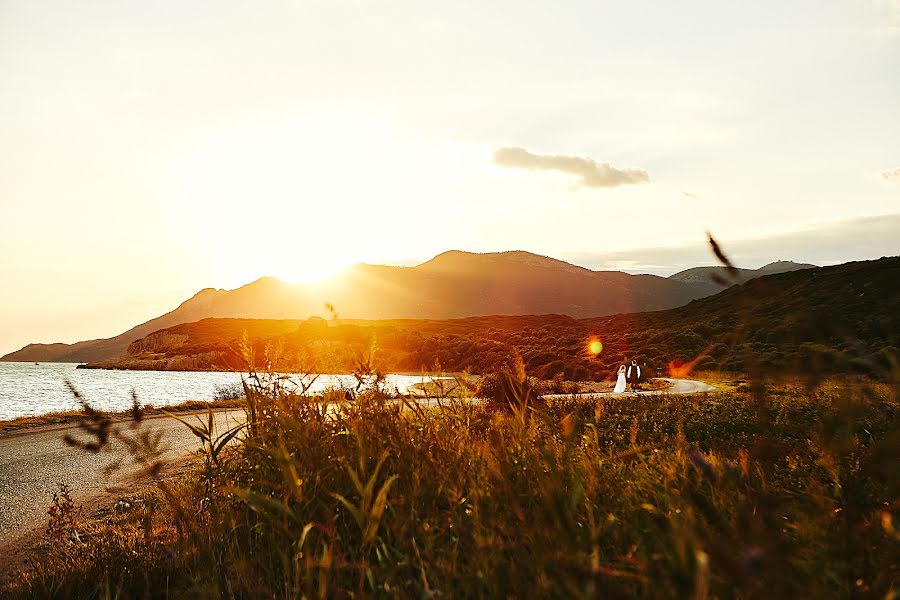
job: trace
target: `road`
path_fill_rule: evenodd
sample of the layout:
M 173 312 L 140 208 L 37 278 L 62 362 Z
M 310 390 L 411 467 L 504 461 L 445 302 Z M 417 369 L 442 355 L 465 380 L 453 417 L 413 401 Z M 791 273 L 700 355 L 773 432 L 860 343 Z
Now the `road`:
M 93 497 L 114 494 L 141 469 L 133 463 L 125 463 L 119 471 L 109 475 L 104 470 L 125 454 L 121 442 L 114 442 L 107 450 L 94 454 L 67 445 L 62 441 L 65 434 L 81 437 L 76 425 L 53 425 L 0 435 L 0 549 L 10 546 L 17 540 L 46 525 L 48 508 L 59 483 L 70 485 L 73 499 L 78 503 Z M 181 458 L 199 448 L 199 441 L 184 425 L 164 415 L 146 417 L 144 426 L 164 433 L 163 444 L 167 449 L 162 459 L 171 460 Z M 216 426 L 221 432 L 233 425 L 236 419 L 243 419 L 243 410 L 229 410 L 216 412 Z
M 74 501 L 80 503 L 92 498 L 104 497 L 109 501 L 124 490 L 140 468 L 132 464 L 111 475 L 105 473 L 105 469 L 125 454 L 121 444 L 115 443 L 105 451 L 95 454 L 68 446 L 63 441 L 64 434 L 79 434 L 76 425 L 52 425 L 0 435 L 0 549 L 16 546 L 16 541 L 46 526 L 47 512 L 53 493 L 61 482 L 69 485 Z M 146 418 L 145 426 L 164 433 L 165 445 L 169 448 L 163 459 L 171 461 L 182 458 L 199 448 L 198 440 L 184 425 L 163 415 Z M 639 392 L 640 395 L 687 394 L 714 391 L 714 387 L 699 381 L 676 379 L 667 379 L 673 386 L 664 390 Z M 243 410 L 228 410 L 215 413 L 218 431 L 223 431 L 243 419 Z M 435 406 L 439 403 L 433 399 L 419 399 L 418 404 L 425 406 Z M 585 398 L 612 396 L 611 392 L 578 395 Z M 571 397 L 567 395 L 550 395 L 545 398 Z
M 622 394 L 615 394 L 612 392 L 596 392 L 592 393 L 578 394 L 577 397 L 582 398 L 626 396 L 643 395 L 682 395 L 716 391 L 715 387 L 701 381 L 683 379 L 665 378 L 658 378 L 673 385 L 668 388 L 660 390 L 651 390 L 635 392 L 626 392 Z M 572 396 L 571 394 L 552 394 L 542 396 L 547 399 L 562 398 L 568 398 Z

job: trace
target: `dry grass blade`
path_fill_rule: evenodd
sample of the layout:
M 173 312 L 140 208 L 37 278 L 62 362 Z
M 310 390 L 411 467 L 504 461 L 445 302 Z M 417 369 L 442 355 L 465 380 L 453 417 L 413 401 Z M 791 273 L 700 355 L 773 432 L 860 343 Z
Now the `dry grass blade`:
M 725 254 L 718 243 L 713 237 L 711 233 L 707 232 L 708 242 L 715 256 L 726 269 L 731 277 L 735 279 L 739 277 L 739 270 L 732 264 L 730 260 Z

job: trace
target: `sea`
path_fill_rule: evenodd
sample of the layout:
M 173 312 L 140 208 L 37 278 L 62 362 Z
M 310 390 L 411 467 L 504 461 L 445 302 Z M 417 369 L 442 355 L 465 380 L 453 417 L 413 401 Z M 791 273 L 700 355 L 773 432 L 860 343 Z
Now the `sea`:
M 130 371 L 121 370 L 77 369 L 75 363 L 40 363 L 0 362 L 0 420 L 64 411 L 79 410 L 80 406 L 67 386 L 67 380 L 79 391 L 86 402 L 96 409 L 107 411 L 121 411 L 132 407 L 132 390 L 142 405 L 165 406 L 192 400 L 212 400 L 218 388 L 241 384 L 241 373 L 226 372 Z M 349 375 L 319 375 L 310 391 L 316 392 L 328 389 L 355 388 L 356 380 Z M 424 381 L 421 375 L 392 375 L 386 376 L 385 385 L 388 390 L 403 393 L 412 385 Z

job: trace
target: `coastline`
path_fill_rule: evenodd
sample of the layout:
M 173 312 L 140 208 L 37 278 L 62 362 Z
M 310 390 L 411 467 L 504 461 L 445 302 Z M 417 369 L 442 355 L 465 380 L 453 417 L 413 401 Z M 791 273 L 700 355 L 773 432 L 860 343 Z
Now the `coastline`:
M 209 367 L 205 368 L 195 367 L 167 367 L 161 368 L 156 365 L 146 365 L 138 364 L 122 365 L 62 361 L 32 361 L 0 360 L 0 363 L 46 365 L 75 365 L 76 369 L 115 371 L 195 372 L 228 373 L 244 374 L 248 373 L 247 369 L 234 369 L 218 367 Z M 462 376 L 463 372 L 443 372 L 439 373 L 427 371 L 391 371 L 387 374 L 403 376 L 448 377 Z M 351 375 L 350 370 L 332 370 L 324 369 L 316 371 L 315 375 Z M 311 374 L 304 371 L 288 369 L 278 372 L 288 374 Z
M 82 411 L 60 411 L 38 415 L 31 415 L 4 420 L 0 419 L 0 438 L 13 434 L 28 431 L 35 428 L 42 428 L 55 425 L 66 426 L 78 421 L 86 414 Z M 213 400 L 209 401 L 193 400 L 173 405 L 160 407 L 151 405 L 140 407 L 144 416 L 164 416 L 166 412 L 182 415 L 199 414 L 210 408 L 214 411 L 227 410 L 241 408 L 244 404 L 244 399 L 231 399 L 227 400 Z M 115 421 L 123 421 L 131 418 L 132 409 L 118 411 L 97 411 L 98 413 Z
M 115 371 L 147 371 L 170 372 L 204 372 L 225 373 L 248 374 L 248 369 L 208 368 L 176 368 L 172 367 L 164 368 L 149 365 L 145 366 L 119 366 L 101 365 L 88 363 L 84 364 L 78 363 L 76 368 L 81 369 Z M 392 371 L 386 374 L 413 377 L 418 376 L 439 378 L 444 377 L 462 376 L 463 372 L 445 372 L 439 373 L 416 371 Z M 300 375 L 353 375 L 349 370 L 318 370 L 314 373 L 290 369 L 277 371 L 278 373 Z

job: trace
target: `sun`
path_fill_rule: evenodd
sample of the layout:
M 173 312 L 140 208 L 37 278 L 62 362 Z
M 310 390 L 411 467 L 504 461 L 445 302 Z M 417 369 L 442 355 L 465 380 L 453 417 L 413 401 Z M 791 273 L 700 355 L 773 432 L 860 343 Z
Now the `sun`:
M 442 244 L 438 240 L 451 236 L 450 227 L 436 226 L 423 210 L 423 198 L 433 198 L 435 206 L 464 180 L 463 188 L 486 177 L 482 149 L 421 137 L 361 109 L 350 107 L 308 112 L 278 121 L 234 126 L 189 149 L 177 163 L 176 174 L 193 229 L 188 240 L 198 261 L 205 260 L 215 277 L 235 285 L 253 277 L 270 276 L 289 282 L 316 282 L 325 280 L 360 262 L 375 264 L 421 257 L 422 250 L 411 249 L 411 240 L 420 241 L 431 249 Z
M 603 349 L 603 344 L 597 337 L 593 337 L 588 340 L 587 348 L 589 353 L 595 356 L 600 354 Z
M 354 261 L 349 260 L 345 258 L 324 256 L 300 256 L 293 259 L 285 259 L 272 266 L 272 275 L 277 278 L 289 283 L 318 283 L 333 278 L 352 265 Z

